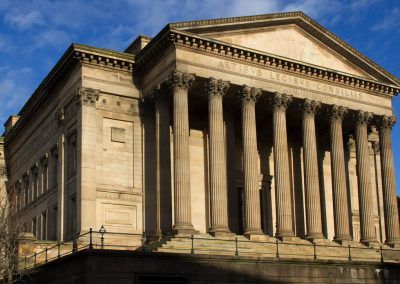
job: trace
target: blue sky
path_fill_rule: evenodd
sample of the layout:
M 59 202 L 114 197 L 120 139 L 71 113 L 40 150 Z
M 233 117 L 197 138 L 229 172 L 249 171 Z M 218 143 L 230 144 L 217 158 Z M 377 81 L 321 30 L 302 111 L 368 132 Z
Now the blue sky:
M 71 43 L 80 43 L 122 51 L 139 34 L 153 36 L 169 22 L 269 13 L 287 11 L 301 10 L 392 73 L 400 78 L 400 1 L 366 0 L 347 1 L 335 0 L 294 0 L 288 1 L 270 0 L 185 0 L 121 0 L 107 1 L 79 0 L 57 1 L 33 0 L 0 0 L 0 133 L 4 132 L 2 126 L 10 114 L 16 114 Z M 393 142 L 398 192 L 400 192 L 400 121 L 393 130 Z M 393 99 L 394 113 L 400 118 L 400 96 Z

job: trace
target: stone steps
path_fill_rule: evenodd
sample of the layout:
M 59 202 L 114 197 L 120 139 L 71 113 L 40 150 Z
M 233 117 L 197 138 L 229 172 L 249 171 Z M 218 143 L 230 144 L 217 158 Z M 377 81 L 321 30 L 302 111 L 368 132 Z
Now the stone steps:
M 236 251 L 235 237 L 237 241 L 238 254 L 242 256 L 269 257 L 276 257 L 276 253 L 277 245 L 273 238 L 267 238 L 268 242 L 256 241 L 251 241 L 241 236 L 232 237 L 223 239 L 219 238 L 218 239 L 208 235 L 204 235 L 198 238 L 197 234 L 193 240 L 194 254 L 217 255 L 235 255 Z M 314 259 L 314 247 L 309 241 L 296 238 L 292 240 L 283 242 L 278 241 L 279 258 L 309 259 Z M 318 242 L 315 248 L 316 250 L 317 259 L 330 260 L 349 260 L 349 255 L 348 246 L 339 244 L 325 240 Z M 189 235 L 187 236 L 177 236 L 170 239 L 159 245 L 158 247 L 153 245 L 153 251 L 162 252 L 185 253 L 191 253 L 192 247 L 192 241 Z M 379 248 L 370 248 L 355 242 L 350 242 L 351 248 L 351 257 L 353 261 L 368 261 L 379 262 L 381 258 L 381 253 Z M 388 251 L 384 251 L 385 261 L 389 261 L 400 262 L 400 251 L 390 249 L 385 246 L 383 247 Z

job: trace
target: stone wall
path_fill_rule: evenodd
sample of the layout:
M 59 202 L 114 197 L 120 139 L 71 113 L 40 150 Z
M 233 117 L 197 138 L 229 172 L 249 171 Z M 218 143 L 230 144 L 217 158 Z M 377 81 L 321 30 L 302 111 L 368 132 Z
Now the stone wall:
M 111 283 L 170 283 L 314 283 L 393 283 L 400 280 L 399 264 L 369 264 L 354 262 L 292 261 L 263 260 L 256 258 L 244 257 L 210 256 L 163 254 L 147 254 L 139 252 L 107 251 L 91 251 L 85 250 L 42 266 L 28 276 L 35 283 Z

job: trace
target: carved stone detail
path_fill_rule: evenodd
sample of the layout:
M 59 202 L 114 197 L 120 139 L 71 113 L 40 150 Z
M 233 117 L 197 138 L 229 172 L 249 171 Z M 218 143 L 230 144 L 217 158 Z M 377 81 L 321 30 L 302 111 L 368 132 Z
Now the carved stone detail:
M 225 95 L 229 87 L 230 83 L 229 81 L 218 80 L 214 78 L 209 78 L 206 83 L 206 91 L 209 96 L 221 96 L 221 97 Z
M 88 88 L 84 88 L 82 87 L 77 89 L 75 94 L 74 96 L 74 100 L 77 105 L 80 105 L 95 106 L 97 101 L 99 98 L 99 90 Z
M 381 116 L 377 118 L 377 128 L 380 129 L 391 130 L 396 123 L 397 120 L 395 116 Z
M 364 124 L 366 125 L 371 121 L 372 117 L 372 113 L 370 112 L 366 112 L 361 110 L 357 110 L 354 114 L 353 116 L 355 120 L 358 124 Z
M 255 104 L 259 98 L 261 94 L 262 90 L 259 88 L 250 87 L 246 85 L 243 85 L 241 90 L 240 91 L 240 96 L 243 104 L 244 103 L 253 103 Z
M 60 124 L 64 122 L 65 118 L 64 108 L 60 107 L 56 109 L 55 114 L 55 118 L 57 122 L 58 123 Z
M 312 100 L 306 99 L 300 103 L 300 105 L 304 116 L 305 115 L 315 115 L 321 104 L 320 102 Z
M 341 106 L 336 105 L 332 105 L 329 110 L 330 119 L 333 120 L 338 120 L 342 121 L 345 115 L 348 111 L 348 108 Z
M 275 92 L 271 99 L 271 102 L 274 108 L 274 109 L 281 110 L 285 110 L 292 101 L 292 96 L 281 93 Z
M 188 90 L 194 81 L 195 79 L 195 74 L 191 74 L 174 70 L 171 75 L 167 78 L 166 83 L 171 89 L 179 88 Z

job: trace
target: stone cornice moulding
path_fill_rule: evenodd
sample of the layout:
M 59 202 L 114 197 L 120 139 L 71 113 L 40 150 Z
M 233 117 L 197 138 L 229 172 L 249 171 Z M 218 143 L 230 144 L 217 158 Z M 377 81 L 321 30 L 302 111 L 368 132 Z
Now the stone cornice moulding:
M 7 142 L 14 138 L 26 121 L 28 121 L 48 99 L 52 97 L 52 93 L 60 83 L 76 64 L 76 63 L 96 65 L 132 73 L 135 61 L 133 55 L 115 51 L 76 44 L 72 44 L 42 82 L 25 104 L 18 114 L 20 118 L 7 134 L 5 138 Z
M 243 27 L 247 25 L 256 26 L 264 25 L 269 22 L 271 26 L 279 25 L 283 23 L 294 23 L 301 27 L 306 31 L 315 36 L 316 35 L 326 40 L 330 40 L 337 48 L 343 48 L 354 56 L 363 60 L 368 67 L 376 70 L 381 74 L 389 78 L 398 85 L 400 85 L 400 79 L 395 76 L 386 70 L 369 58 L 333 33 L 324 27 L 301 11 L 295 11 L 291 12 L 287 12 L 255 15 L 251 16 L 244 16 L 225 18 L 204 20 L 200 20 L 172 23 L 167 26 L 172 29 L 185 30 L 191 32 L 196 31 L 201 33 L 205 33 L 205 30 L 217 32 L 220 30 L 228 27 L 237 26 Z M 331 47 L 328 43 L 327 47 Z
M 170 29 L 167 27 L 158 35 L 137 55 L 135 67 L 138 71 L 152 67 L 155 60 L 161 56 L 163 50 L 172 45 L 236 60 L 269 68 L 281 70 L 292 73 L 342 85 L 361 89 L 370 92 L 376 92 L 384 95 L 391 96 L 396 95 L 400 90 L 397 86 L 391 85 L 345 73 L 302 62 L 255 50 L 204 37 L 186 32 Z

